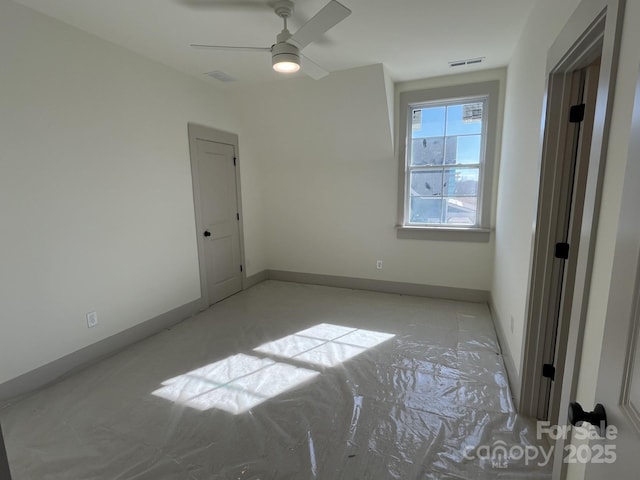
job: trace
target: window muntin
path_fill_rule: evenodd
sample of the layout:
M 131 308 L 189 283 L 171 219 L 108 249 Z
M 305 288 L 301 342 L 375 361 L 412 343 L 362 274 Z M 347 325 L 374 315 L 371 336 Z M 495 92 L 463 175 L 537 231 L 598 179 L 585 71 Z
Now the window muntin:
M 488 96 L 479 96 L 452 100 L 409 104 L 407 110 L 410 132 L 407 136 L 405 167 L 405 215 L 404 224 L 410 226 L 429 226 L 478 227 L 480 223 L 480 212 L 483 170 L 485 153 Z

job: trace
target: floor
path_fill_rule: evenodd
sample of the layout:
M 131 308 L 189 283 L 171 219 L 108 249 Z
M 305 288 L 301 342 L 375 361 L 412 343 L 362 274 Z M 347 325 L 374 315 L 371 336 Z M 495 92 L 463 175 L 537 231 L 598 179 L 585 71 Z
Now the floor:
M 269 281 L 222 301 L 201 314 L 0 410 L 0 416 L 14 480 L 81 479 L 267 480 L 272 479 L 487 479 L 550 478 L 551 461 L 544 465 L 536 438 L 535 423 L 515 413 L 492 321 L 486 305 Z

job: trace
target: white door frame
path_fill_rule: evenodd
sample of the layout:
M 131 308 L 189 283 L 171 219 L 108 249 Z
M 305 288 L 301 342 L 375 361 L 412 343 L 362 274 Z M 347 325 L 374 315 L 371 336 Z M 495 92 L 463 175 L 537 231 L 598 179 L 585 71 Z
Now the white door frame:
M 521 389 L 519 412 L 537 418 L 540 405 L 543 345 L 552 339 L 547 335 L 555 335 L 548 326 L 550 320 L 547 314 L 549 283 L 548 257 L 553 256 L 556 240 L 554 226 L 558 218 L 553 216 L 553 195 L 546 194 L 553 191 L 556 171 L 565 144 L 559 141 L 566 120 L 562 96 L 565 79 L 571 72 L 587 66 L 600 55 L 600 71 L 585 190 L 582 221 L 573 228 L 579 228 L 579 245 L 571 245 L 572 254 L 577 255 L 571 298 L 566 299 L 571 305 L 569 321 L 559 328 L 558 346 L 565 345 L 564 372 L 560 371 L 562 388 L 555 411 L 559 412 L 558 423 L 566 423 L 566 405 L 575 394 L 588 296 L 604 169 L 621 30 L 624 0 L 583 0 L 557 38 L 548 53 L 545 116 L 543 123 L 544 143 L 542 159 L 538 208 L 530 270 L 529 291 L 521 368 Z
M 239 216 L 239 232 L 240 256 L 242 267 L 242 289 L 247 288 L 244 243 L 243 220 L 241 187 L 240 178 L 240 159 L 238 147 L 238 135 L 198 124 L 188 123 L 188 132 L 192 180 L 194 203 L 195 221 L 198 257 L 201 292 L 199 303 L 200 311 L 209 307 L 209 303 L 207 283 L 205 250 L 204 239 L 202 233 L 205 229 L 202 219 L 201 198 L 199 183 L 199 176 L 197 161 L 197 141 L 202 140 L 215 142 L 232 146 L 234 150 L 234 156 L 236 167 L 236 192 Z

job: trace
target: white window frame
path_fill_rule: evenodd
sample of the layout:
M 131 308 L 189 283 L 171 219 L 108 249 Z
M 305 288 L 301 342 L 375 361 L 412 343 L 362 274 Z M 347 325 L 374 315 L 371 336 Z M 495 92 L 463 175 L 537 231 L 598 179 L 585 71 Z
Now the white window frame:
M 499 92 L 499 80 L 405 92 L 400 94 L 399 124 L 399 136 L 402 140 L 399 144 L 399 186 L 397 238 L 476 241 L 483 242 L 489 241 L 491 228 L 493 181 L 496 150 L 496 138 Z M 478 189 L 477 225 L 418 224 L 410 223 L 408 218 L 410 201 L 409 188 L 410 164 L 407 156 L 410 151 L 411 133 L 411 118 L 412 110 L 418 107 L 441 106 L 471 102 L 477 102 L 481 99 L 486 102 L 483 114 L 483 137 Z

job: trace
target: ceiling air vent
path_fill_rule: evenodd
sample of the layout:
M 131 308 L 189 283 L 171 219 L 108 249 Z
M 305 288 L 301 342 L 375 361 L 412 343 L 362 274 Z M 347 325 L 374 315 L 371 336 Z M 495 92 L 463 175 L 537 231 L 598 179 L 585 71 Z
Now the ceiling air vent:
M 458 67 L 466 65 L 472 65 L 482 63 L 485 59 L 487 57 L 479 57 L 477 58 L 469 59 L 454 61 L 449 62 L 450 67 Z
M 232 82 L 236 80 L 236 79 L 224 72 L 217 70 L 213 70 L 215 71 L 208 72 L 204 74 L 208 76 L 218 80 L 222 82 Z

